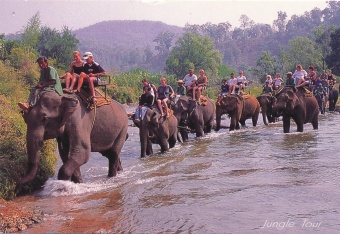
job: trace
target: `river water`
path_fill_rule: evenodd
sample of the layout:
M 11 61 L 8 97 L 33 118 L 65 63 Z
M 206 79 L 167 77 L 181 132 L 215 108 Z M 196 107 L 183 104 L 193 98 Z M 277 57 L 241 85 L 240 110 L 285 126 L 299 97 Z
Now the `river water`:
M 81 184 L 59 181 L 54 177 L 48 180 L 42 190 L 30 195 L 17 198 L 14 202 L 25 207 L 36 207 L 46 212 L 44 221 L 26 230 L 26 232 L 97 233 L 116 233 L 120 232 L 143 233 L 270 233 L 282 231 L 286 233 L 338 233 L 340 229 L 340 144 L 338 143 L 340 134 L 340 113 L 328 113 L 319 117 L 319 130 L 314 130 L 310 124 L 306 124 L 304 133 L 297 133 L 295 123 L 291 127 L 291 133 L 283 134 L 282 121 L 268 126 L 263 125 L 261 118 L 257 127 L 252 127 L 250 120 L 245 123 L 250 127 L 233 132 L 223 129 L 218 132 L 214 132 L 199 140 L 192 135 L 187 143 L 177 145 L 166 154 L 160 154 L 158 146 L 154 145 L 156 155 L 140 159 L 140 153 L 138 128 L 129 127 L 129 137 L 121 155 L 124 171 L 114 178 L 107 179 L 108 163 L 107 159 L 94 152 L 89 162 L 81 167 L 85 183 Z M 229 120 L 225 117 L 221 124 L 228 125 Z

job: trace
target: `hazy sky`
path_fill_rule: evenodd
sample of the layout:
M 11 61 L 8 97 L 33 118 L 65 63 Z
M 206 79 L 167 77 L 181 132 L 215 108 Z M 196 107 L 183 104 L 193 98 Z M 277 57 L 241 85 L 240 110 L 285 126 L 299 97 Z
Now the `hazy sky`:
M 144 20 L 161 21 L 170 25 L 175 25 L 183 27 L 186 23 L 193 24 L 202 24 L 209 22 L 216 24 L 228 21 L 234 27 L 239 26 L 240 15 L 245 14 L 256 23 L 266 23 L 272 25 L 273 20 L 277 19 L 277 12 L 282 11 L 286 12 L 289 20 L 293 14 L 300 15 L 317 7 L 322 10 L 327 7 L 326 1 L 318 0 L 306 1 L 308 0 L 291 0 L 287 1 L 275 0 L 268 1 L 246 0 L 220 0 L 214 1 L 204 0 L 200 1 L 192 0 L 67 0 L 0 0 L 0 34 L 4 33 L 6 34 L 21 31 L 28 21 L 35 13 L 40 12 L 40 17 L 42 25 L 60 30 L 64 24 L 73 30 L 85 27 L 102 21 L 117 20 Z

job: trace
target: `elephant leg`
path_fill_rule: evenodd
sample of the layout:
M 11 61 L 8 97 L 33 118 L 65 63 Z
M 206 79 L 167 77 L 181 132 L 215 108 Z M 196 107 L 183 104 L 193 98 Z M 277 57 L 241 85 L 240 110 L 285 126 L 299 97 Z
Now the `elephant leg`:
M 152 144 L 150 140 L 148 138 L 147 142 L 146 151 L 146 155 L 153 155 L 153 153 Z
M 57 140 L 58 144 L 59 153 L 63 163 L 66 163 L 68 159 L 69 149 L 69 142 L 67 141 L 62 141 L 62 140 L 58 138 Z M 75 183 L 82 183 L 83 181 L 81 174 L 80 168 L 79 168 L 75 170 L 71 177 L 71 181 Z
M 182 137 L 182 139 L 184 142 L 188 140 L 188 133 L 186 129 L 187 128 L 180 128 L 180 133 Z
M 109 152 L 108 156 L 107 156 L 109 160 L 109 166 L 108 177 L 112 177 L 117 175 L 117 171 L 122 171 L 123 169 L 122 165 L 121 164 L 120 154 L 122 149 L 125 142 L 126 136 L 121 134 L 120 134 L 115 141 L 112 148 Z
M 203 125 L 202 127 L 199 123 L 199 126 L 196 126 L 196 131 L 195 129 L 196 133 L 196 137 L 203 137 L 204 136 Z
M 240 129 L 238 128 L 237 128 L 237 124 L 238 126 L 239 127 L 238 122 L 236 119 L 236 116 L 231 116 L 230 120 L 230 124 L 229 131 L 234 131 L 236 127 L 237 130 L 238 129 Z
M 210 133 L 213 127 L 213 123 L 211 122 L 205 126 L 204 133 Z
M 217 107 L 216 110 L 216 118 L 215 116 L 216 120 L 215 119 L 216 123 L 214 131 L 215 129 L 215 131 L 219 131 L 221 126 L 220 127 L 221 121 L 222 111 L 219 109 L 222 107 Z
M 71 177 L 71 181 L 75 183 L 82 183 L 83 181 L 81 174 L 80 167 L 79 168 L 75 170 Z
M 109 166 L 108 177 L 113 177 L 117 175 L 117 171 L 121 171 L 122 170 L 121 161 L 119 157 L 120 156 L 115 153 L 113 153 L 108 157 L 109 161 Z
M 263 123 L 266 125 L 268 125 L 268 123 L 269 122 L 270 124 L 270 119 L 269 115 L 262 110 Z M 267 123 L 267 118 L 268 120 L 268 121 Z
M 242 127 L 246 127 L 245 120 L 241 120 L 238 122 L 240 122 Z M 238 129 L 239 129 L 239 128 L 238 127 Z
M 159 144 L 161 148 L 161 152 L 163 153 L 168 151 L 169 150 L 168 141 L 166 139 L 162 139 L 160 142 L 160 144 Z
M 240 126 L 238 120 L 236 123 L 235 129 L 238 130 L 240 129 Z
M 85 163 L 87 161 L 85 160 L 81 160 L 81 162 L 79 162 L 72 158 L 70 158 L 67 162 L 63 164 L 61 168 L 59 170 L 58 176 L 58 180 L 69 180 L 75 172 L 75 171 L 79 169 L 79 167 Z M 90 152 L 88 152 L 88 159 Z
M 289 133 L 290 129 L 290 117 L 284 116 L 283 117 L 283 127 L 284 133 Z
M 173 148 L 175 146 L 177 139 L 177 134 L 178 133 L 174 134 L 170 137 L 168 143 L 169 141 L 169 148 Z
M 304 125 L 303 127 L 303 121 L 297 120 L 295 120 L 295 121 L 297 125 L 297 132 L 303 132 Z
M 315 115 L 311 122 L 314 130 L 317 130 L 318 128 L 318 115 Z

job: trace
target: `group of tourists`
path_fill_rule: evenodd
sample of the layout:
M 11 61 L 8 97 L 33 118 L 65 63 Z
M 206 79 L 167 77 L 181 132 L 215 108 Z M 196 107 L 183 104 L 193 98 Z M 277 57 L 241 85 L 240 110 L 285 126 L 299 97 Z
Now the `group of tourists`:
M 277 73 L 273 81 L 271 75 L 267 75 L 265 83 L 262 90 L 262 94 L 273 94 L 277 90 L 284 84 L 286 85 L 300 87 L 304 87 L 315 94 L 324 95 L 328 93 L 328 89 L 335 84 L 335 79 L 330 69 L 328 75 L 324 69 L 323 72 L 320 76 L 318 76 L 313 66 L 309 66 L 309 72 L 307 73 L 303 68 L 301 64 L 298 64 L 294 73 L 288 71 L 286 74 L 287 78 L 285 83 L 283 79 L 282 79 L 279 73 Z
M 85 52 L 82 58 L 80 51 L 74 51 L 73 56 L 74 60 L 70 63 L 70 67 L 68 72 L 63 76 L 59 77 L 58 73 L 53 67 L 48 65 L 48 60 L 45 56 L 41 56 L 36 60 L 40 68 L 40 76 L 38 84 L 31 90 L 30 95 L 27 102 L 19 102 L 18 105 L 24 112 L 28 112 L 30 108 L 34 106 L 43 93 L 48 92 L 56 92 L 62 96 L 63 92 L 72 94 L 79 92 L 84 83 L 88 84 L 90 90 L 91 98 L 90 98 L 93 103 L 96 103 L 97 101 L 95 93 L 94 84 L 100 82 L 100 76 L 106 74 L 105 70 L 98 63 L 94 61 L 92 52 Z M 60 79 L 65 79 L 65 87 L 63 90 L 62 88 Z M 75 89 L 75 84 L 77 86 Z
M 26 112 L 36 104 L 40 96 L 45 92 L 56 92 L 61 96 L 63 92 L 71 94 L 79 92 L 84 83 L 88 84 L 93 104 L 97 102 L 94 86 L 100 81 L 100 76 L 106 74 L 105 70 L 94 60 L 92 52 L 86 52 L 82 57 L 80 51 L 74 51 L 73 54 L 74 61 L 71 62 L 69 70 L 64 76 L 59 77 L 57 71 L 52 67 L 48 65 L 48 61 L 46 57 L 42 56 L 36 60 L 40 68 L 40 76 L 39 83 L 32 89 L 27 102 L 19 102 L 18 104 L 21 109 Z M 136 110 L 135 115 L 136 122 L 142 120 L 145 114 L 147 109 L 152 107 L 156 103 L 162 116 L 169 117 L 168 101 L 177 96 L 186 95 L 191 96 L 193 100 L 199 101 L 203 91 L 206 87 L 208 80 L 204 70 L 200 68 L 198 77 L 194 74 L 194 70 L 190 69 L 188 73 L 184 78 L 177 81 L 177 85 L 176 93 L 171 86 L 167 84 L 167 80 L 164 76 L 160 80 L 160 84 L 158 88 L 146 79 L 142 79 L 143 89 L 143 93 L 139 99 L 139 104 Z M 309 66 L 308 74 L 303 68 L 301 64 L 298 64 L 294 73 L 290 72 L 286 72 L 286 82 L 281 78 L 280 73 L 276 73 L 274 80 L 271 76 L 267 74 L 265 84 L 262 90 L 262 94 L 272 94 L 283 85 L 293 85 L 297 87 L 306 87 L 315 94 L 327 94 L 329 87 L 335 84 L 335 79 L 330 69 L 328 75 L 324 69 L 320 76 L 318 76 L 313 66 Z M 221 83 L 221 89 L 216 103 L 219 105 L 224 96 L 237 93 L 239 95 L 247 84 L 247 79 L 244 75 L 244 73 L 241 69 L 237 78 L 234 73 L 231 73 L 229 82 L 224 78 Z M 63 90 L 61 86 L 60 78 L 65 78 L 65 87 Z
M 229 82 L 227 79 L 223 79 L 221 85 L 221 90 L 218 96 L 217 103 L 217 105 L 220 105 L 220 101 L 222 100 L 225 95 L 236 94 L 236 91 L 239 96 L 246 85 L 247 87 L 248 82 L 246 77 L 244 75 L 243 69 L 239 71 L 239 76 L 235 77 L 235 73 L 231 73 Z
M 176 93 L 171 86 L 167 84 L 167 80 L 164 76 L 160 80 L 160 84 L 158 88 L 153 84 L 150 83 L 146 78 L 142 80 L 143 88 L 143 93 L 139 99 L 139 104 L 136 110 L 135 115 L 135 122 L 142 121 L 147 110 L 151 108 L 156 103 L 159 110 L 162 116 L 169 117 L 169 113 L 168 102 L 174 98 L 187 95 L 191 97 L 194 100 L 198 101 L 202 94 L 203 89 L 207 86 L 208 80 L 203 69 L 199 69 L 199 78 L 194 73 L 194 69 L 190 69 L 188 73 L 184 78 L 177 81 Z

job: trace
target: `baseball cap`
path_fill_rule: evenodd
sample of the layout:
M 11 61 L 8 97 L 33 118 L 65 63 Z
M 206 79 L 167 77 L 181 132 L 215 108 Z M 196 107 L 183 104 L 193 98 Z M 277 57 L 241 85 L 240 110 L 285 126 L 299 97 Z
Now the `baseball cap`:
M 184 81 L 182 80 L 178 80 L 177 83 L 182 83 L 183 85 Z
M 292 75 L 292 72 L 287 72 L 286 75 Z
M 83 59 L 86 59 L 91 56 L 92 58 L 93 56 L 94 55 L 90 52 L 85 52 L 83 56 Z

